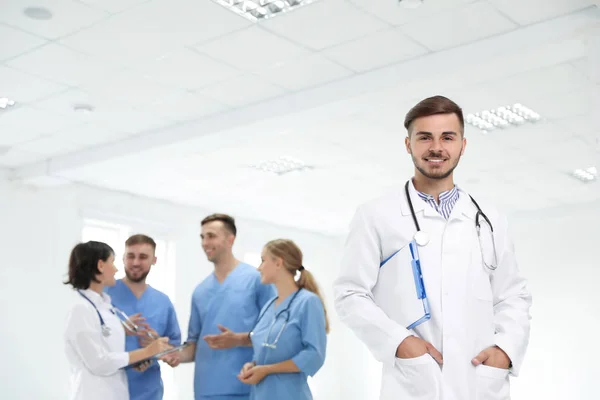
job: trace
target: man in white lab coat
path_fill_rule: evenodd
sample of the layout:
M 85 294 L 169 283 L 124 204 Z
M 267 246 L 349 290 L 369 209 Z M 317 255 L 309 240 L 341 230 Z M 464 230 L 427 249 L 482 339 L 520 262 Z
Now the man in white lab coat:
M 506 400 L 510 398 L 509 375 L 518 376 L 529 341 L 531 296 L 525 280 L 519 275 L 512 242 L 509 236 L 506 218 L 490 205 L 478 202 L 453 183 L 453 172 L 465 150 L 464 121 L 462 110 L 456 103 L 442 96 L 435 96 L 421 101 L 408 112 L 404 121 L 408 133 L 405 144 L 415 166 L 414 177 L 391 193 L 359 206 L 351 224 L 341 264 L 341 272 L 334 285 L 336 311 L 341 319 L 366 345 L 383 367 L 380 400 L 426 399 L 431 400 Z

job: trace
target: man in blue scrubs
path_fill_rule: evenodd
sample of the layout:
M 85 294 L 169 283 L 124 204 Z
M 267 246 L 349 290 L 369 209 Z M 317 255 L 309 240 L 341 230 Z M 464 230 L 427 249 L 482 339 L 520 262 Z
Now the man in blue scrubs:
M 175 347 L 181 343 L 181 334 L 174 307 L 167 295 L 146 284 L 146 278 L 157 259 L 155 255 L 156 244 L 153 239 L 145 235 L 137 234 L 127 239 L 124 257 L 124 268 L 126 276 L 122 279 L 117 281 L 115 286 L 106 288 L 106 291 L 111 298 L 113 305 L 128 315 L 141 314 L 148 326 L 148 330 L 159 337 L 169 337 L 169 343 Z M 131 369 L 126 370 L 128 379 L 130 396 L 130 400 L 162 400 L 164 392 L 159 363 L 156 361 L 142 373 Z M 151 342 L 142 334 L 139 336 L 126 336 L 126 351 L 130 351 L 147 346 Z M 171 357 L 168 361 L 173 368 L 179 361 L 176 357 Z
M 195 362 L 194 388 L 195 400 L 249 400 L 250 386 L 240 382 L 237 376 L 242 366 L 253 359 L 253 348 L 245 346 L 247 334 L 253 327 L 263 306 L 275 296 L 274 286 L 261 284 L 260 274 L 255 267 L 239 261 L 233 256 L 232 249 L 237 232 L 234 219 L 230 216 L 223 214 L 214 214 L 205 218 L 201 223 L 201 231 L 202 247 L 209 261 L 214 264 L 214 271 L 197 286 L 193 293 L 187 341 L 193 344 L 182 351 L 180 355 L 181 362 Z

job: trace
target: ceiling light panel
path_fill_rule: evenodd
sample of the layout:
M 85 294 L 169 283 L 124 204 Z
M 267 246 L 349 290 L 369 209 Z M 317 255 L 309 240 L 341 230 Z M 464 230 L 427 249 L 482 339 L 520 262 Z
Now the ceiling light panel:
M 591 182 L 597 180 L 598 176 L 598 172 L 596 167 L 590 167 L 586 169 L 577 169 L 573 171 L 572 176 L 581 181 L 586 183 Z
M 23 10 L 23 13 L 28 17 L 32 19 L 39 20 L 48 20 L 52 19 L 53 15 L 51 11 L 45 8 L 41 7 L 28 7 Z
M 400 5 L 408 9 L 414 9 L 418 8 L 423 4 L 423 0 L 399 0 Z
M 539 114 L 521 104 L 517 103 L 510 106 L 504 106 L 489 110 L 485 110 L 477 113 L 467 115 L 465 121 L 469 124 L 479 129 L 484 133 L 500 128 L 503 129 L 519 126 L 528 123 L 534 123 L 540 121 L 541 118 Z
M 317 1 L 318 0 L 212 0 L 231 11 L 251 21 L 255 22 L 271 18 Z
M 295 159 L 291 157 L 283 156 L 276 160 L 272 160 L 262 161 L 256 164 L 250 165 L 251 168 L 257 169 L 265 172 L 272 173 L 277 175 L 281 175 L 295 171 L 303 171 L 313 169 L 313 167 L 307 165 L 302 161 Z
M 0 97 L 0 109 L 6 109 L 11 107 L 15 105 L 15 101 L 5 97 Z

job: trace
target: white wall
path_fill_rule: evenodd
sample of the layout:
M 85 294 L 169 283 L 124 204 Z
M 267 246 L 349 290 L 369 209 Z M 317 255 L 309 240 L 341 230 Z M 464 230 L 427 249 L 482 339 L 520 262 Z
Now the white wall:
M 62 324 L 65 316 L 67 291 L 61 284 L 68 254 L 64 251 L 75 241 L 78 226 L 73 214 L 73 202 L 68 198 L 61 199 L 56 193 L 47 193 L 43 199 L 36 192 L 12 190 L 0 182 L 0 252 L 2 259 L 0 270 L 1 337 L 0 350 L 0 392 L 5 399 L 64 399 L 67 382 L 64 355 L 61 340 Z M 62 203 L 61 207 L 55 206 Z
M 570 399 L 585 400 L 595 400 L 599 398 L 597 380 L 600 376 L 598 340 L 600 329 L 600 260 L 598 256 L 600 245 L 600 201 L 588 204 L 573 206 L 538 212 L 531 212 L 513 217 L 513 229 L 520 266 L 525 276 L 529 278 L 533 296 L 532 317 L 532 331 L 528 353 L 520 377 L 513 380 L 513 400 L 541 399 L 548 400 Z
M 62 345 L 62 326 L 69 303 L 67 287 L 60 283 L 65 277 L 68 252 L 80 238 L 82 217 L 91 213 L 169 233 L 177 243 L 177 293 L 175 302 L 182 330 L 186 332 L 191 290 L 212 270 L 201 250 L 198 236 L 200 218 L 211 212 L 228 210 L 199 210 L 86 187 L 34 190 L 17 186 L 0 180 L 0 248 L 3 262 L 0 268 L 1 339 L 0 397 L 12 400 L 31 399 L 65 399 L 68 373 Z M 521 269 L 529 279 L 534 296 L 532 337 L 528 355 L 520 377 L 513 381 L 513 399 L 597 399 L 593 378 L 598 377 L 597 361 L 600 355 L 594 340 L 599 330 L 600 303 L 597 286 L 599 262 L 595 251 L 600 243 L 600 203 L 513 216 L 513 229 Z M 241 258 L 247 252 L 258 252 L 266 240 L 285 236 L 296 241 L 305 253 L 307 267 L 314 271 L 324 291 L 332 320 L 328 356 L 325 366 L 312 383 L 316 400 L 377 400 L 378 367 L 355 337 L 337 321 L 332 305 L 331 283 L 339 267 L 338 260 L 344 238 L 333 238 L 238 218 L 239 233 L 235 248 L 236 255 Z M 191 399 L 193 365 L 177 367 L 175 376 L 181 400 Z

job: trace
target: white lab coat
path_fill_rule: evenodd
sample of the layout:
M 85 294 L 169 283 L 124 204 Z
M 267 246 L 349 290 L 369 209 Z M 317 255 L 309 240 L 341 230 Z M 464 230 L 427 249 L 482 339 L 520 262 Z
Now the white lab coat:
M 65 340 L 65 350 L 70 367 L 70 400 L 129 400 L 129 395 L 127 377 L 125 371 L 121 369 L 129 363 L 129 355 L 125 350 L 125 332 L 118 317 L 111 312 L 111 303 L 110 298 L 105 292 L 101 295 L 89 289 L 82 291 L 97 307 L 111 332 L 110 336 L 103 336 L 99 317 L 93 306 L 74 290 L 74 305 L 68 315 L 64 336 Z
M 341 272 L 334 285 L 336 311 L 341 319 L 366 345 L 377 360 L 383 363 L 383 370 L 380 400 L 506 400 L 510 399 L 509 374 L 518 375 L 529 339 L 531 297 L 524 279 L 519 275 L 512 243 L 508 235 L 507 222 L 492 206 L 479 202 L 482 210 L 492 222 L 499 266 L 493 273 L 483 266 L 480 247 L 475 228 L 476 207 L 465 192 L 459 189 L 459 199 L 447 221 L 418 196 L 411 181 L 409 192 L 422 231 L 430 235 L 430 244 L 419 248 L 423 277 L 431 310 L 431 319 L 408 332 L 402 306 L 415 303 L 416 293 L 413 282 L 400 279 L 402 268 L 411 268 L 411 257 L 408 245 L 416 231 L 403 186 L 389 194 L 359 207 L 351 224 L 341 264 Z M 443 354 L 444 362 L 441 369 L 429 354 L 412 359 L 399 359 L 394 356 L 398 346 L 408 335 L 414 335 L 431 343 Z M 496 344 L 505 351 L 512 361 L 511 371 L 482 365 L 475 367 L 470 362 L 481 350 Z M 381 269 L 379 263 L 400 249 Z M 492 247 L 484 243 L 484 251 L 491 252 Z M 483 221 L 481 229 L 488 229 Z

